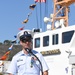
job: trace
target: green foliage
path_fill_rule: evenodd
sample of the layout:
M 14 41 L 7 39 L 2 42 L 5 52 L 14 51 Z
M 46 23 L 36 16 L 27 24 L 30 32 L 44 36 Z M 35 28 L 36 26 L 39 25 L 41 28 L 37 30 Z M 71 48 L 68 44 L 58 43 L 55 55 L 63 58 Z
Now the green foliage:
M 2 45 L 1 41 L 0 44 L 1 45 Z
M 10 40 L 6 40 L 5 39 L 4 44 L 11 44 L 11 41 Z
M 1 72 L 0 75 L 3 75 Z

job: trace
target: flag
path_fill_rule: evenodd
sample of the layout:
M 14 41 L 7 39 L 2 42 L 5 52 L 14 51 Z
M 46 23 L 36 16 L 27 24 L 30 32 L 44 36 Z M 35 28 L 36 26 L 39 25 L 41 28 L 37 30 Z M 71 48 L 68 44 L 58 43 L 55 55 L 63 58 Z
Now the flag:
M 12 40 L 14 41 L 11 41 L 11 43 L 15 43 L 16 45 L 16 40 Z
M 6 60 L 7 59 L 10 52 L 11 51 L 7 51 L 0 59 L 1 60 Z
M 22 24 L 27 23 L 29 19 L 25 19 L 22 23 Z
M 33 10 L 34 10 L 34 9 L 36 5 L 37 4 L 33 4 L 28 7 Z
M 13 46 L 12 44 L 8 49 L 8 50 L 12 50 Z
M 46 0 L 33 0 L 36 2 L 46 2 Z
M 19 30 L 23 30 L 24 28 L 25 27 L 21 27 L 20 29 L 19 27 Z
M 29 19 L 29 16 L 33 13 L 32 12 L 28 13 L 27 19 L 28 17 Z
M 13 36 L 16 38 L 17 38 L 17 35 Z

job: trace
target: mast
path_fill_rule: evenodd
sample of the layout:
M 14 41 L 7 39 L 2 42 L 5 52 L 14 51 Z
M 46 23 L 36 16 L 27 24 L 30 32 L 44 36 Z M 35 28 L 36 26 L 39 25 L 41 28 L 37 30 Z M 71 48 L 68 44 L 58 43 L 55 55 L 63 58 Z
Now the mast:
M 64 19 L 65 24 L 64 25 L 66 28 L 68 25 L 68 16 L 70 9 L 69 10 L 69 5 L 70 5 L 75 2 L 75 0 L 53 0 L 54 4 L 53 19 L 52 25 L 52 29 L 56 28 L 54 27 L 55 21 L 62 19 Z

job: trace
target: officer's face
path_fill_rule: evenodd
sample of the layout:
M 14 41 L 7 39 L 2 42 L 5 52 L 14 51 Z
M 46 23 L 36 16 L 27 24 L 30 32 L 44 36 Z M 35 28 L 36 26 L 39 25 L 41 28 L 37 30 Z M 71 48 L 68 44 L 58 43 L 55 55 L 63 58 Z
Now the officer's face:
M 31 43 L 32 40 L 27 38 L 22 40 L 21 39 L 20 43 L 23 47 L 24 48 L 29 48 L 29 50 L 32 46 L 32 41 Z

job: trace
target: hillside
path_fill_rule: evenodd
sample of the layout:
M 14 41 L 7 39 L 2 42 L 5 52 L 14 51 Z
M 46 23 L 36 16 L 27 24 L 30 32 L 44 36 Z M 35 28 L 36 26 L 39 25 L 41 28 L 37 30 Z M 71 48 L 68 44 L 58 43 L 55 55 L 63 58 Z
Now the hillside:
M 22 50 L 20 49 L 22 49 L 20 45 L 14 45 L 10 53 L 8 58 L 7 59 L 7 60 L 11 60 L 13 56 L 14 55 L 18 52 Z M 7 45 L 3 44 L 1 45 L 0 46 L 0 59 L 5 53 L 6 52 L 7 52 L 9 47 L 12 45 Z

